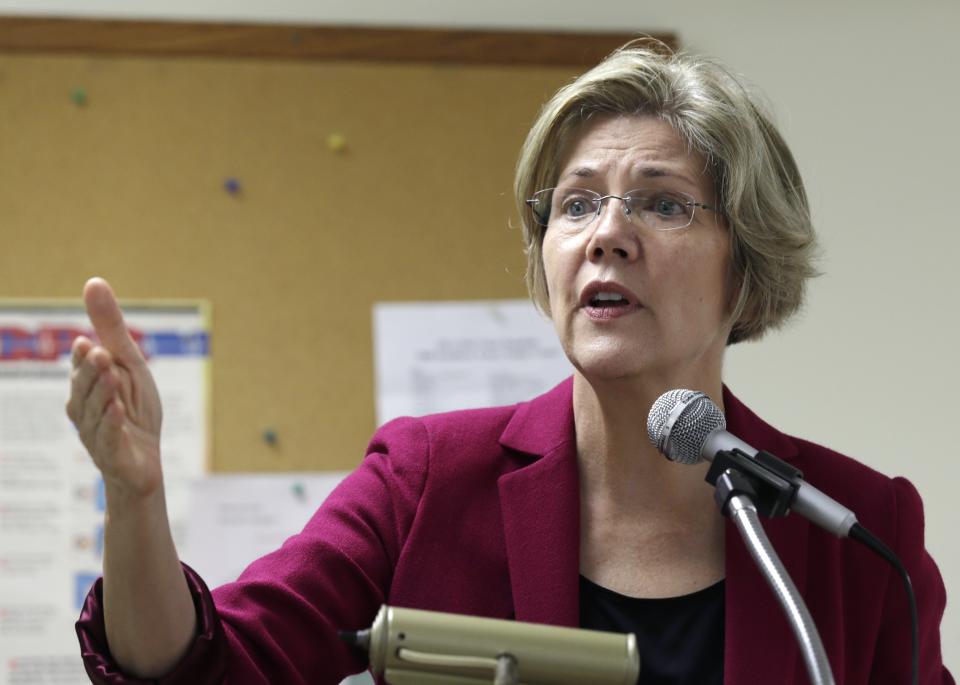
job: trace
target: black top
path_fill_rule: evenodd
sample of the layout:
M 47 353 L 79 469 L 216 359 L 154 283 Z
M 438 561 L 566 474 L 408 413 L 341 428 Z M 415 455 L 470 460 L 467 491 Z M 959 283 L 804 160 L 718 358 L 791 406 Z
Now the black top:
M 580 576 L 580 624 L 582 628 L 623 633 L 632 633 L 636 635 L 641 664 L 639 683 L 643 685 L 723 685 L 724 611 L 724 581 L 688 595 L 654 599 L 629 597 L 600 586 Z

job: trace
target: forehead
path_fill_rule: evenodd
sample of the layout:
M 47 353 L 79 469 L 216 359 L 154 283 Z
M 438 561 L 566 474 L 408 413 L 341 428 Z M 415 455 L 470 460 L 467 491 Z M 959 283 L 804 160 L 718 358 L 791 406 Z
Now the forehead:
M 577 178 L 598 178 L 605 181 L 612 181 L 619 177 L 632 181 L 657 178 L 674 178 L 700 189 L 708 190 L 711 186 L 705 157 L 697 151 L 692 150 L 669 123 L 653 116 L 606 115 L 592 119 L 583 125 L 566 147 L 560 159 L 558 183 L 576 182 Z

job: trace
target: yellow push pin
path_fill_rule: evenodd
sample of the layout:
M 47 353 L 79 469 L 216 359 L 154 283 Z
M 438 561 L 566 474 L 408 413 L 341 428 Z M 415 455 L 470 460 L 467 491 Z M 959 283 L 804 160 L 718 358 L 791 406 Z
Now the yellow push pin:
M 345 136 L 340 133 L 331 133 L 327 138 L 327 146 L 330 151 L 339 154 L 344 152 L 347 147 L 347 141 Z

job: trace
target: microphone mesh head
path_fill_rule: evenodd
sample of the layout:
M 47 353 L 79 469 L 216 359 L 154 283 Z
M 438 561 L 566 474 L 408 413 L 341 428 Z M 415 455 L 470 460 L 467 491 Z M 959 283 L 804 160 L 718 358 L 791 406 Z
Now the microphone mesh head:
M 654 446 L 670 460 L 687 464 L 695 464 L 702 460 L 701 449 L 708 436 L 717 429 L 725 429 L 726 425 L 724 415 L 717 406 L 705 393 L 683 389 L 675 389 L 665 393 L 658 398 L 653 405 L 648 416 L 647 428 L 649 437 Z

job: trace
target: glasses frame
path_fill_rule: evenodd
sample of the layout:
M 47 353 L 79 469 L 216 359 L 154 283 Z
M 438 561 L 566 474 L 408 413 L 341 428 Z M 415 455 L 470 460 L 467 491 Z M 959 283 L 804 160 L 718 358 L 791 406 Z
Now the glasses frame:
M 679 230 L 689 227 L 693 222 L 697 208 L 719 213 L 719 208 L 697 201 L 693 196 L 681 191 L 664 191 L 654 188 L 639 188 L 627 191 L 624 196 L 612 194 L 603 195 L 588 189 L 573 187 L 564 190 L 580 191 L 597 197 L 592 201 L 596 206 L 596 210 L 593 214 L 591 219 L 582 225 L 586 227 L 593 223 L 602 213 L 605 199 L 617 199 L 623 202 L 623 210 L 624 214 L 632 224 L 637 225 L 630 217 L 633 212 L 630 206 L 631 195 L 635 193 L 654 192 L 668 192 L 672 195 L 676 195 L 687 200 L 681 204 L 694 209 L 690 213 L 690 220 L 686 225 L 667 228 L 655 228 L 643 225 L 657 231 L 668 231 Z M 546 228 L 550 223 L 549 209 L 545 222 L 534 208 L 538 201 L 538 196 L 556 191 L 559 187 L 552 187 L 535 192 L 531 198 L 525 200 L 525 204 L 529 206 L 532 214 L 537 224 Z

